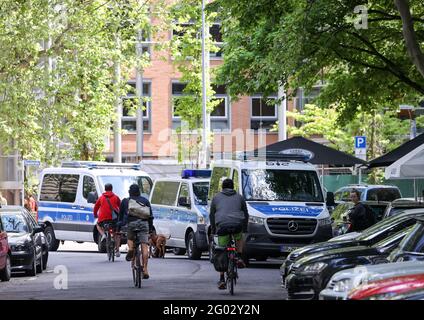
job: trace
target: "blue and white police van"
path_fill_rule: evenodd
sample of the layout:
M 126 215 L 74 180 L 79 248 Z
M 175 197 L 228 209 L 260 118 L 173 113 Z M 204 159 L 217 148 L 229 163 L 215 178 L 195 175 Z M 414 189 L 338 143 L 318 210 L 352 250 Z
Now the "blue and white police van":
M 45 232 L 49 245 L 49 251 L 56 251 L 61 241 L 94 242 L 98 244 L 100 252 L 106 252 L 103 244 L 98 242 L 98 232 L 96 226 L 97 221 L 94 217 L 93 211 L 94 205 L 98 198 L 104 191 L 104 185 L 110 182 L 113 186 L 113 191 L 121 200 L 128 196 L 129 186 L 134 183 L 138 184 L 143 195 L 148 199 L 152 185 L 152 181 L 148 174 L 142 171 L 140 166 L 136 164 L 120 164 L 101 162 L 72 161 L 63 163 L 61 167 L 44 169 L 41 173 L 38 197 L 39 206 L 38 211 L 38 220 L 46 225 Z
M 171 237 L 167 241 L 166 247 L 173 248 L 174 254 L 179 255 L 183 255 L 187 253 L 188 259 L 200 259 L 203 251 L 208 251 L 208 244 L 206 228 L 208 220 L 207 200 L 209 188 L 209 183 L 211 172 L 210 170 L 183 170 L 181 178 L 160 178 L 155 180 L 150 197 L 150 201 L 154 217 L 154 226 L 157 233 L 162 233 L 166 236 Z
M 226 178 L 231 178 L 234 182 L 235 188 L 246 200 L 249 214 L 248 233 L 246 234 L 243 260 L 247 263 L 249 258 L 254 258 L 259 261 L 263 261 L 270 257 L 276 257 L 285 255 L 299 247 L 316 242 L 326 241 L 332 237 L 331 218 L 324 199 L 323 190 L 316 169 L 312 164 L 298 160 L 305 157 L 292 157 L 288 159 L 282 156 L 270 161 L 248 160 L 218 160 L 212 163 L 212 174 L 208 199 L 211 201 L 214 195 L 220 191 L 222 181 Z

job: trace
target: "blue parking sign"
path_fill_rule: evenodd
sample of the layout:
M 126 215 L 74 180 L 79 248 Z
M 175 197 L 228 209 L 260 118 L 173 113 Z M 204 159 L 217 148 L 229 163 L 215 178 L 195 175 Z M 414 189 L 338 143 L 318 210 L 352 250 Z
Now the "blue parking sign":
M 355 136 L 355 148 L 359 149 L 366 148 L 366 136 Z

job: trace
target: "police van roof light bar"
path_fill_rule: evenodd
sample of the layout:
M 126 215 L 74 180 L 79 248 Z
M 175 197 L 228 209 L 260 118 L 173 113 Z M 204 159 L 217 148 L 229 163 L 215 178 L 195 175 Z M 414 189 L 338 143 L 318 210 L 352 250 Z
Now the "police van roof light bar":
M 212 170 L 202 169 L 183 169 L 182 174 L 182 178 L 186 179 L 191 178 L 210 178 L 211 176 Z
M 295 161 L 308 162 L 309 158 L 307 155 L 297 154 L 282 154 L 278 152 L 270 151 L 268 151 L 264 153 L 252 152 L 243 152 L 240 154 L 236 154 L 236 159 L 239 160 L 249 161 L 247 160 L 256 161 L 262 161 L 260 160 L 267 161 Z

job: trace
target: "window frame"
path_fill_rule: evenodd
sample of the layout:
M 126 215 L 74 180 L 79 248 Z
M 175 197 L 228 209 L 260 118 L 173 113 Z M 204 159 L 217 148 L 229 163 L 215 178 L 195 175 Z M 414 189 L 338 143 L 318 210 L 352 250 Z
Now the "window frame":
M 274 106 L 274 112 L 275 116 L 254 116 L 253 113 L 253 100 L 256 99 L 273 99 L 277 100 L 278 98 L 275 96 L 270 96 L 265 98 L 261 95 L 250 96 L 250 119 L 253 120 L 278 120 L 278 115 L 277 102 Z M 268 105 L 267 105 L 267 106 L 271 107 Z M 261 108 L 263 108 L 262 105 Z
M 146 112 L 145 110 L 146 115 L 143 115 L 143 123 L 146 119 L 148 122 L 148 129 L 144 129 L 144 133 L 151 133 L 152 115 L 151 111 L 152 107 L 152 99 L 151 101 L 152 93 L 152 82 L 149 78 L 148 80 L 143 80 L 143 85 L 146 84 L 149 86 L 148 95 L 143 92 L 143 97 L 147 97 L 151 100 L 145 102 L 146 104 Z M 124 107 L 122 102 L 121 127 L 124 121 L 129 121 L 137 123 L 137 115 L 131 116 L 124 116 Z M 137 95 L 132 93 L 122 97 L 122 101 L 129 99 L 136 99 Z M 126 134 L 137 134 L 136 128 L 135 130 L 122 129 L 126 131 Z M 133 80 L 129 80 L 126 84 L 134 84 L 137 82 Z

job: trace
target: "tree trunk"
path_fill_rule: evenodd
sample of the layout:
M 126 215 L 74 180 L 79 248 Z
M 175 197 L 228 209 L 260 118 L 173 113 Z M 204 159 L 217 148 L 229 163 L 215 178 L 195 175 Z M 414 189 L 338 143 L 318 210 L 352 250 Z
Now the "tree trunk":
M 424 55 L 417 40 L 416 35 L 414 28 L 413 21 L 410 10 L 409 1 L 407 0 L 394 0 L 394 2 L 399 11 L 402 20 L 403 28 L 403 34 L 408 52 L 410 56 L 412 61 L 422 76 L 424 77 Z

